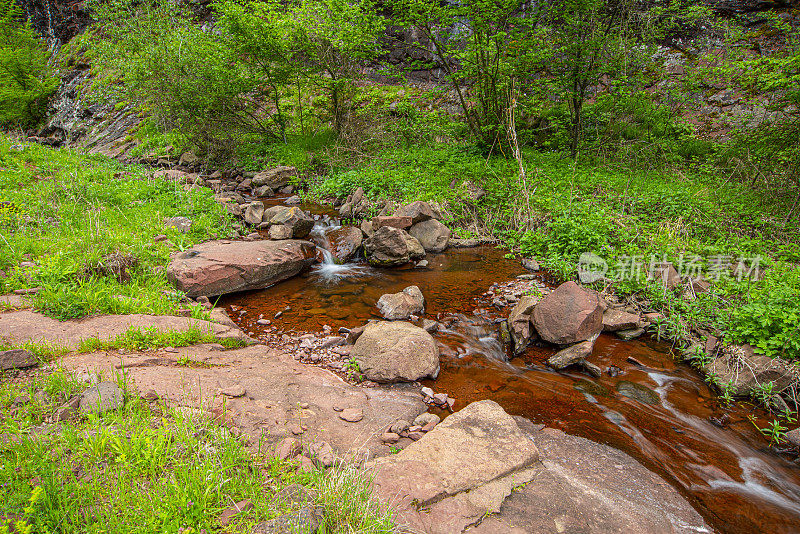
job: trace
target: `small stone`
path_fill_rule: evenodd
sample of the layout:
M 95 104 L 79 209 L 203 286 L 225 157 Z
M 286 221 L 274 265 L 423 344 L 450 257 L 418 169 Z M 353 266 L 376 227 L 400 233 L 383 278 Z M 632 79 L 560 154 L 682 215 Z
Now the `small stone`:
M 399 442 L 400 437 L 397 433 L 391 432 L 384 432 L 381 438 L 382 441 L 387 444 L 392 444 L 397 443 L 398 440 Z
M 240 384 L 236 384 L 229 386 L 222 389 L 219 391 L 224 395 L 230 397 L 240 397 L 244 396 L 246 392 L 244 387 Z
M 302 447 L 299 441 L 294 438 L 286 438 L 279 442 L 275 448 L 275 457 L 276 457 L 282 460 L 288 460 L 293 458 L 302 452 Z
M 452 410 L 455 403 L 455 399 L 450 397 L 448 397 L 447 401 L 448 407 Z
M 159 234 L 161 235 L 156 235 L 154 238 L 154 242 L 156 242 L 156 243 L 168 240 L 168 236 L 167 236 L 163 234 Z
M 425 433 L 421 431 L 409 431 L 408 433 L 408 437 L 414 441 L 417 441 L 423 437 L 424 437 Z
M 400 435 L 401 434 L 408 431 L 411 425 L 408 421 L 402 419 L 397 421 L 391 425 L 389 431 L 392 433 Z
M 338 405 L 334 405 L 333 408 L 334 411 L 337 412 L 341 412 L 345 409 L 344 408 Z
M 448 395 L 445 393 L 438 393 L 434 395 L 433 394 L 433 399 L 436 404 L 443 405 L 447 404 Z
M 296 423 L 293 423 L 289 425 L 289 429 L 293 435 L 299 435 L 303 434 L 304 431 L 301 425 Z
M 521 261 L 523 267 L 527 270 L 532 272 L 536 272 L 540 270 L 540 266 L 538 262 L 532 258 L 526 258 Z
M 77 416 L 80 403 L 80 396 L 75 396 L 57 409 L 52 419 L 57 422 L 69 420 L 74 418 Z
M 325 467 L 331 467 L 334 463 L 335 457 L 334 452 L 330 444 L 326 441 L 314 442 L 309 447 L 310 456 L 317 461 L 321 465 Z
M 218 519 L 219 523 L 224 527 L 229 526 L 235 516 L 240 513 L 251 510 L 255 507 L 252 502 L 248 500 L 245 500 L 238 502 L 224 510 L 220 515 Z
M 303 409 L 308 409 L 309 407 L 309 403 L 305 402 L 301 402 L 299 405 L 300 408 Z
M 621 340 L 629 341 L 639 337 L 645 333 L 645 330 L 642 328 L 634 328 L 636 329 L 622 330 L 615 333 Z
M 434 421 L 430 421 L 430 422 L 422 426 L 421 431 L 426 433 L 434 429 L 435 427 L 438 423 Z
M 188 233 L 192 226 L 192 222 L 188 217 L 180 217 L 175 217 L 169 218 L 165 220 L 165 227 L 168 228 L 174 229 L 182 233 Z
M 263 326 L 267 326 L 271 324 L 271 321 L 267 319 L 260 319 L 256 321 L 257 324 Z
M 339 418 L 345 421 L 353 423 L 360 422 L 363 418 L 363 410 L 356 408 L 349 408 L 344 410 L 339 414 Z
M 314 471 L 314 465 L 312 460 L 305 456 L 300 456 L 296 459 L 299 462 L 298 471 L 302 473 Z
M 433 422 L 434 424 L 438 424 L 441 420 L 439 416 L 435 414 L 425 412 L 416 417 L 413 423 L 416 426 L 423 427 L 429 423 Z
M 426 397 L 432 397 L 434 396 L 434 392 L 431 388 L 427 387 L 423 387 L 420 391 L 421 391 L 422 395 Z
M 153 402 L 157 401 L 161 398 L 160 397 L 156 392 L 155 390 L 151 389 L 149 389 L 142 397 L 145 401 L 149 402 Z

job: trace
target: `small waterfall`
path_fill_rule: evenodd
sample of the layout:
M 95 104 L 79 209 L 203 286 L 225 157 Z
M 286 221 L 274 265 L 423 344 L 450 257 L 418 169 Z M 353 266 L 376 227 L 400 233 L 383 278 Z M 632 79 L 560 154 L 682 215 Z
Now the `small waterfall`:
M 341 228 L 340 221 L 326 216 L 316 222 L 309 235 L 311 241 L 315 243 L 322 256 L 322 262 L 312 268 L 312 278 L 315 283 L 326 285 L 334 285 L 360 279 L 370 275 L 370 269 L 367 265 L 354 263 L 337 264 L 330 250 L 330 242 L 328 238 L 329 233 Z

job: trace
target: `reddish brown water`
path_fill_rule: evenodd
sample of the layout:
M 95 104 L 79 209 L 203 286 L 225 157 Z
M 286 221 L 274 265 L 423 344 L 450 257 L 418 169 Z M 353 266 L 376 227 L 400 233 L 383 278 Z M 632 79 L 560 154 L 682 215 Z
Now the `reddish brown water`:
M 429 270 L 376 270 L 362 266 L 360 272 L 328 265 L 265 290 L 229 297 L 222 304 L 246 309 L 246 315 L 232 314 L 244 329 L 258 333 L 263 328 L 255 323 L 261 314 L 281 330 L 319 331 L 323 325 L 355 327 L 378 315 L 374 304 L 383 293 L 399 291 L 410 285 L 418 285 L 426 297 L 427 315 L 432 318 L 453 315 L 459 320 L 435 336 L 440 344 L 442 369 L 439 378 L 428 385 L 457 399 L 456 410 L 474 400 L 493 399 L 509 412 L 623 450 L 674 485 L 719 532 L 734 534 L 760 532 L 779 533 L 800 532 L 800 469 L 791 456 L 775 453 L 747 416 L 756 413 L 756 424 L 765 428 L 768 417 L 748 406 L 723 407 L 694 370 L 674 362 L 667 345 L 649 340 L 626 342 L 604 334 L 596 344 L 591 360 L 605 370 L 612 364 L 623 370 L 618 376 L 593 378 L 575 369 L 556 373 L 542 364 L 554 349 L 533 346 L 524 356 L 508 361 L 497 339 L 496 310 L 481 308 L 476 299 L 494 283 L 508 280 L 523 272 L 518 263 L 504 258 L 504 252 L 487 246 L 428 256 Z M 709 421 L 724 416 L 729 420 L 722 429 Z M 273 319 L 277 311 L 283 311 L 281 318 Z M 328 267 L 336 272 L 320 273 Z

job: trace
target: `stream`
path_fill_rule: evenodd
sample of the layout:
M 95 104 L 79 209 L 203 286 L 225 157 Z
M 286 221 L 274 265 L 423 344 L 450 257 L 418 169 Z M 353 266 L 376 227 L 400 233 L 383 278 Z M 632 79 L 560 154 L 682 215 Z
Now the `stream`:
M 437 379 L 424 384 L 456 398 L 456 410 L 476 400 L 492 399 L 508 412 L 622 450 L 677 488 L 717 532 L 734 534 L 759 532 L 800 533 L 800 469 L 793 456 L 775 452 L 755 426 L 765 427 L 772 417 L 746 404 L 723 405 L 694 369 L 674 359 L 669 345 L 647 337 L 625 342 L 610 334 L 601 334 L 590 360 L 605 370 L 614 365 L 621 371 L 613 377 L 606 372 L 597 379 L 574 367 L 558 372 L 543 365 L 555 348 L 532 346 L 522 355 L 510 360 L 498 339 L 498 323 L 509 310 L 497 310 L 483 294 L 495 283 L 506 282 L 525 272 L 517 260 L 505 259 L 505 252 L 490 246 L 449 250 L 440 254 L 427 254 L 428 268 L 375 269 L 364 263 L 334 264 L 324 249 L 325 233 L 338 226 L 331 207 L 303 203 L 302 208 L 322 218 L 309 237 L 323 247 L 324 263 L 317 264 L 308 272 L 263 290 L 231 295 L 220 301 L 228 310 L 246 310 L 230 314 L 245 331 L 256 334 L 279 331 L 288 333 L 321 332 L 325 324 L 333 328 L 362 326 L 367 320 L 381 318 L 375 305 L 379 297 L 417 284 L 426 298 L 426 317 L 444 322 L 448 326 L 434 335 L 441 350 L 441 371 Z M 261 315 L 273 323 L 265 327 L 256 322 Z M 268 205 L 279 203 L 281 199 L 269 199 Z

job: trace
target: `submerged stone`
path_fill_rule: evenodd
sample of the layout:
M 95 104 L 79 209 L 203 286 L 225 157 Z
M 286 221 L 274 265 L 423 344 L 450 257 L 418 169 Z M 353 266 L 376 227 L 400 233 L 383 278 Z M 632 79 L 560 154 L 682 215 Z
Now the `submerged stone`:
M 621 395 L 646 404 L 651 405 L 660 404 L 660 396 L 655 391 L 644 385 L 629 381 L 625 380 L 617 382 L 616 389 Z

